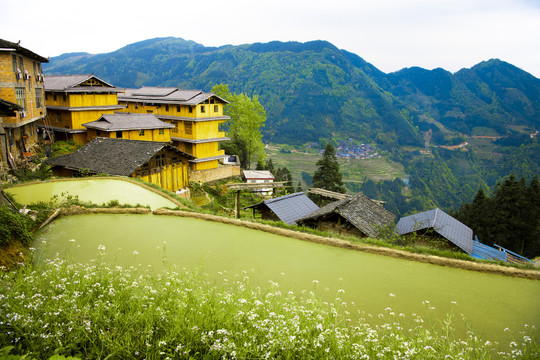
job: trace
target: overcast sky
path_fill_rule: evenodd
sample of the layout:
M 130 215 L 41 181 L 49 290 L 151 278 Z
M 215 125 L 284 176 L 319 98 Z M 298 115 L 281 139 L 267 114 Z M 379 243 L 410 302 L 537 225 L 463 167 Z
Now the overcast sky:
M 427 69 L 441 67 L 454 73 L 462 68 L 469 68 L 482 61 L 497 58 L 508 62 L 540 78 L 540 0 L 278 0 L 262 1 L 252 0 L 206 1 L 186 0 L 96 0 L 88 1 L 66 0 L 0 0 L 0 38 L 14 42 L 21 41 L 21 45 L 45 57 L 71 52 L 107 53 L 132 43 L 152 38 L 172 36 L 194 41 L 206 46 L 235 45 L 258 42 L 327 40 L 339 48 L 355 53 L 386 73 L 417 65 Z

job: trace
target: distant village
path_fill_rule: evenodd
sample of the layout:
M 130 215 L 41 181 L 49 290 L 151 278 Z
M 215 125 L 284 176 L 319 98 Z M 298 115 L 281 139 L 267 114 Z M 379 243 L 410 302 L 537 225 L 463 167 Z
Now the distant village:
M 336 155 L 338 158 L 349 159 L 367 159 L 375 157 L 381 157 L 381 155 L 377 152 L 373 146 L 366 144 L 355 145 L 353 139 L 349 138 L 348 140 L 339 142 L 336 148 Z M 306 149 L 320 147 L 320 145 L 317 141 L 306 146 Z M 318 151 L 322 154 L 325 151 L 323 150 Z

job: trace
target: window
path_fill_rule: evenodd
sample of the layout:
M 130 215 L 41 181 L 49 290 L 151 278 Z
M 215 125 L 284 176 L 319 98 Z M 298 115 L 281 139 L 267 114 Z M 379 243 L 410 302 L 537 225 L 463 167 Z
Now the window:
M 66 94 L 63 94 L 63 101 L 66 102 L 67 98 L 66 99 Z
M 169 111 L 169 106 L 167 103 L 165 106 L 165 111 L 169 112 L 167 111 Z
M 177 134 L 178 132 L 178 123 L 174 123 L 175 127 L 173 128 L 172 129 L 172 133 Z
M 23 61 L 23 60 L 22 56 L 19 56 L 19 68 L 20 72 L 24 72 Z
M 122 138 L 122 131 L 116 131 L 116 138 Z
M 164 135 L 164 129 L 159 129 L 159 135 Z
M 36 106 L 37 108 L 41 108 L 42 106 L 42 95 L 41 88 L 35 88 Z
M 13 72 L 16 73 L 17 73 L 17 56 L 14 54 L 12 54 L 12 58 Z
M 181 111 L 181 107 L 179 106 L 178 107 L 177 105 L 176 110 L 178 113 Z
M 205 113 L 205 106 L 203 105 L 201 105 L 200 110 L 201 108 L 201 113 Z
M 23 111 L 26 110 L 25 92 L 25 88 L 23 87 L 17 87 L 15 88 L 16 92 L 16 96 L 17 104 L 23 108 Z
M 219 106 L 218 105 L 214 105 L 214 111 L 215 113 L 219 112 Z
M 145 134 L 144 130 L 139 130 L 139 136 L 144 136 L 144 132 Z
M 193 113 L 193 108 L 191 105 L 189 108 L 189 113 Z
M 37 74 L 36 69 L 36 62 L 33 62 L 33 72 L 35 78 Z
M 184 122 L 184 131 L 186 135 L 192 135 L 192 122 Z
M 60 113 L 56 113 L 55 115 L 56 119 L 56 123 L 61 123 L 61 117 Z

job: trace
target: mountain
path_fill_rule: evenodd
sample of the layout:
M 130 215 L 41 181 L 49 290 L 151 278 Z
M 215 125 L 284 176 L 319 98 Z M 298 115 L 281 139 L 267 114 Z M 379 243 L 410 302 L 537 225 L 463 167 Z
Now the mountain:
M 340 49 L 325 41 L 257 43 L 237 46 L 206 47 L 194 42 L 172 37 L 151 39 L 132 44 L 111 53 L 101 54 L 73 53 L 51 58 L 49 64 L 44 64 L 45 74 L 93 73 L 119 87 L 162 86 L 177 86 L 183 88 L 197 88 L 209 91 L 216 83 L 227 83 L 233 92 L 243 92 L 249 95 L 258 95 L 267 112 L 268 119 L 264 132 L 266 140 L 288 143 L 299 143 L 334 137 L 351 137 L 367 141 L 375 141 L 388 148 L 398 145 L 422 145 L 423 141 L 419 130 L 431 129 L 437 133 L 439 141 L 446 142 L 458 132 L 471 135 L 477 127 L 487 127 L 502 135 L 508 132 L 508 125 L 520 125 L 535 129 L 540 127 L 540 80 L 509 64 L 499 60 L 491 60 L 453 74 L 442 69 L 428 70 L 415 67 L 388 74 L 384 73 L 357 55 Z
M 214 84 L 227 83 L 232 92 L 258 96 L 267 113 L 267 121 L 262 133 L 266 141 L 299 145 L 324 139 L 356 139 L 363 142 L 374 143 L 387 151 L 406 167 L 416 190 L 443 205 L 456 208 L 463 199 L 469 200 L 479 187 L 492 186 L 509 171 L 529 178 L 540 172 L 539 143 L 528 136 L 540 128 L 540 79 L 504 61 L 492 59 L 454 73 L 439 68 L 430 70 L 414 67 L 386 74 L 357 55 L 338 48 L 326 41 L 257 43 L 234 46 L 206 47 L 195 42 L 172 37 L 151 39 L 131 44 L 111 53 L 101 54 L 73 53 L 51 58 L 49 64 L 42 64 L 46 75 L 92 73 L 118 87 L 165 86 L 210 90 Z M 462 137 L 475 135 L 506 136 L 500 143 L 487 144 L 481 151 L 458 152 L 440 148 L 433 158 L 422 157 L 419 152 L 404 151 L 405 147 L 419 149 L 424 146 L 424 134 L 431 133 L 431 145 L 456 145 L 466 140 Z

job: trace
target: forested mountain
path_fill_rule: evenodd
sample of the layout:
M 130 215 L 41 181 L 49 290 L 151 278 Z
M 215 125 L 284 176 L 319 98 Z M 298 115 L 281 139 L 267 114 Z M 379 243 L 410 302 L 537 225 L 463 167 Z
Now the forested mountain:
M 169 37 L 145 40 L 106 54 L 71 53 L 52 58 L 43 67 L 46 74 L 72 74 L 91 73 L 119 87 L 172 86 L 210 91 L 214 84 L 227 84 L 232 92 L 258 96 L 266 111 L 267 119 L 263 132 L 265 141 L 298 145 L 323 139 L 350 139 L 375 144 L 404 165 L 411 177 L 411 189 L 424 197 L 423 204 L 457 208 L 464 201 L 470 201 L 480 186 L 487 189 L 511 172 L 529 179 L 540 171 L 540 149 L 537 139 L 528 136 L 540 128 L 540 80 L 519 68 L 500 60 L 489 60 L 453 74 L 443 69 L 428 70 L 416 67 L 386 74 L 357 55 L 340 49 L 325 41 L 256 43 L 237 46 L 208 47 L 178 38 Z M 506 136 L 489 146 L 489 153 L 480 151 L 458 152 L 440 148 L 431 156 L 422 156 L 418 150 L 424 147 L 426 133 L 430 134 L 430 146 L 453 145 L 466 141 L 466 137 L 474 135 Z
M 196 88 L 208 91 L 217 83 L 228 84 L 232 92 L 258 95 L 267 112 L 268 120 L 264 132 L 266 140 L 290 143 L 299 143 L 337 135 L 350 136 L 368 141 L 375 141 L 390 148 L 396 145 L 422 145 L 422 138 L 419 130 L 432 129 L 440 142 L 450 141 L 457 131 L 470 135 L 476 127 L 487 127 L 496 130 L 498 134 L 507 134 L 509 125 L 522 125 L 532 128 L 540 128 L 540 80 L 509 64 L 499 60 L 490 60 L 453 74 L 442 69 L 428 70 L 414 67 L 386 74 L 356 55 L 323 41 L 258 43 L 238 46 L 206 47 L 194 42 L 171 37 L 152 39 L 129 45 L 114 52 L 96 55 L 81 53 L 66 54 L 52 58 L 44 67 L 46 74 L 93 73 L 119 87 L 162 86 L 177 86 L 183 88 Z

